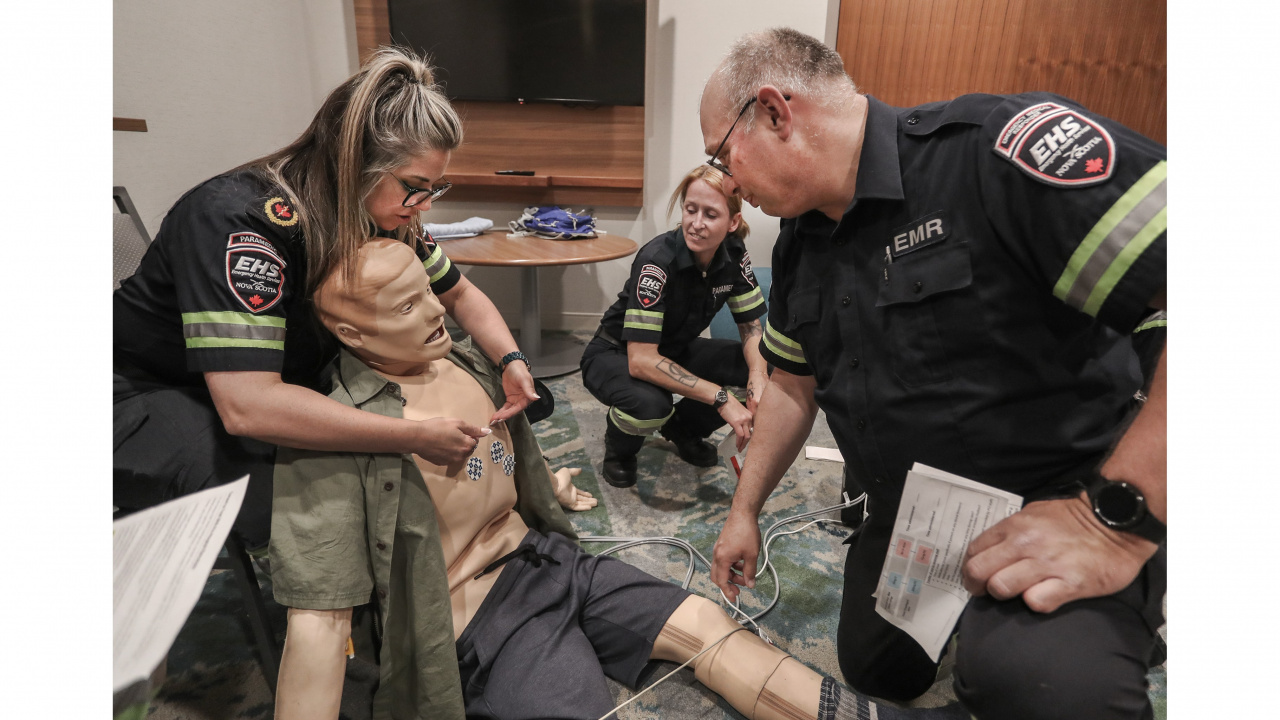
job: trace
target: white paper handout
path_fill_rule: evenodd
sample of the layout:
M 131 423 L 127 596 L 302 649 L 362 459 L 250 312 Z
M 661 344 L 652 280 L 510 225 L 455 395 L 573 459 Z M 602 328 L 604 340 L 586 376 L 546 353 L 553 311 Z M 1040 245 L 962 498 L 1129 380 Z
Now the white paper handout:
M 135 513 L 113 523 L 113 688 L 115 692 L 137 681 L 147 679 L 166 654 L 200 596 L 214 562 L 240 508 L 248 482 L 248 475 L 232 483 L 215 487 Z
M 955 623 L 971 595 L 962 586 L 962 568 L 969 543 L 988 528 L 1021 509 L 1022 497 L 917 463 L 907 476 L 895 523 L 891 542 L 876 593 L 878 614 L 913 637 L 936 663 L 948 641 Z

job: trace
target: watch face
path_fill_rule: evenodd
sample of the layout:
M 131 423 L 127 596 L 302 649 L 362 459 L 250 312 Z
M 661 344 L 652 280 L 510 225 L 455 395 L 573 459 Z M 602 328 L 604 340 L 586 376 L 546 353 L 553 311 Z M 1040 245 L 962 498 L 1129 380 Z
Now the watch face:
M 1144 507 L 1143 499 L 1137 490 L 1125 483 L 1117 482 L 1108 482 L 1094 496 L 1094 506 L 1098 514 L 1103 521 L 1115 528 L 1125 528 L 1137 524 L 1142 518 Z

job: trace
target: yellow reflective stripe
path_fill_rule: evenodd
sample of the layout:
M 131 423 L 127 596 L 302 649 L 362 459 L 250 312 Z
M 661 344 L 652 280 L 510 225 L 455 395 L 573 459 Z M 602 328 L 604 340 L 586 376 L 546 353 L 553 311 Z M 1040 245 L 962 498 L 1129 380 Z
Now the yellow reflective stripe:
M 250 348 L 267 349 L 284 351 L 284 340 L 265 340 L 245 338 L 199 337 L 187 337 L 185 341 L 185 346 L 192 349 L 209 348 Z
M 1148 330 L 1167 326 L 1167 320 L 1159 320 L 1150 322 L 1144 324 L 1135 329 L 1134 334 Z
M 626 433 L 632 435 L 648 435 L 664 425 L 674 413 L 674 407 L 664 417 L 650 420 L 642 420 L 631 416 L 623 412 L 616 407 L 610 407 L 609 414 L 616 427 Z
M 784 336 L 767 321 L 762 338 L 766 347 L 777 356 L 795 363 L 807 364 L 800 344 Z
M 253 315 L 249 313 L 231 312 L 219 312 L 208 311 L 204 312 L 182 313 L 181 317 L 184 324 L 207 323 L 238 324 L 244 325 L 278 327 L 282 328 L 286 327 L 286 319 L 282 317 Z
M 754 308 L 760 305 L 764 302 L 763 292 L 757 287 L 748 292 L 738 296 L 729 298 L 728 302 L 731 312 L 738 314 Z
M 1167 162 L 1160 161 L 1126 191 L 1098 221 L 1075 250 L 1054 287 L 1053 294 L 1071 306 L 1095 315 L 1120 279 L 1146 247 L 1165 230 L 1167 197 Z
M 423 263 L 429 277 L 429 282 L 436 283 L 448 272 L 451 267 L 451 261 L 443 253 L 439 246 L 436 246 L 432 252 Z
M 647 330 L 660 331 L 662 327 L 664 316 L 662 312 L 639 310 L 627 310 L 624 315 L 624 328 L 629 328 Z
M 1124 275 L 1140 255 L 1157 238 L 1167 230 L 1167 208 L 1162 208 L 1125 246 L 1107 268 L 1094 287 L 1082 309 L 1085 313 L 1095 317 L 1098 311 Z

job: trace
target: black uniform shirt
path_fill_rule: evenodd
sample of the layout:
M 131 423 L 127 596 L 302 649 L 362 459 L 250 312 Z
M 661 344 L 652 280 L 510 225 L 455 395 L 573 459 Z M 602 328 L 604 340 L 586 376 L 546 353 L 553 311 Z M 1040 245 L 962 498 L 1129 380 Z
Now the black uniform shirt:
M 745 323 L 764 315 L 768 309 L 752 271 L 750 259 L 742 238 L 728 237 L 718 248 L 705 272 L 699 270 L 685 242 L 681 227 L 653 239 L 639 250 L 633 262 L 631 274 L 615 302 L 605 313 L 600 327 L 613 338 L 626 342 L 656 343 L 660 354 L 669 357 L 679 355 L 708 325 L 727 301 L 736 323 Z
M 1068 100 L 1044 93 L 1009 96 L 971 95 L 909 109 L 892 108 L 871 97 L 855 195 L 838 224 L 816 211 L 783 222 L 775 251 L 770 314 L 760 346 L 765 359 L 789 373 L 816 376 L 816 398 L 855 477 L 873 496 L 896 497 L 912 464 L 916 461 L 1018 493 L 1047 494 L 1066 478 L 1097 464 L 1112 443 L 1141 376 L 1129 336 L 1166 280 L 1165 148 L 1115 123 L 1084 112 Z
M 118 370 L 130 375 L 138 371 L 165 385 L 202 386 L 202 373 L 212 371 L 265 371 L 281 373 L 284 381 L 319 388 L 321 370 L 336 354 L 337 342 L 312 315 L 305 289 L 307 259 L 300 221 L 282 192 L 249 170 L 217 176 L 186 193 L 170 210 L 135 274 L 123 282 L 113 297 L 114 361 Z M 453 287 L 461 276 L 433 242 L 418 250 L 438 295 Z

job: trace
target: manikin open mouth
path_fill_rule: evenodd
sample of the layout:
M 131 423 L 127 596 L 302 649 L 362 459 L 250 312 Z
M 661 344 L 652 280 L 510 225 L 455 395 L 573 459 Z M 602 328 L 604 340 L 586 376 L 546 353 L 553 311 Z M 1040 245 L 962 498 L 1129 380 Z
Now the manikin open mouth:
M 424 344 L 429 344 L 441 338 L 445 331 L 443 323 L 439 328 L 428 337 Z

